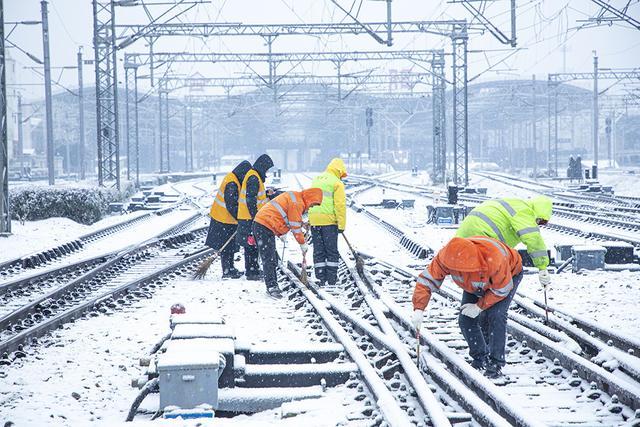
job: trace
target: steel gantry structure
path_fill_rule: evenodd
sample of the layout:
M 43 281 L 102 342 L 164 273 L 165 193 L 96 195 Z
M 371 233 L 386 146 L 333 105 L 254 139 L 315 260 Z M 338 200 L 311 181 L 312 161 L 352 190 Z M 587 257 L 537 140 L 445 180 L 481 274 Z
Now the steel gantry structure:
M 594 55 L 594 71 L 590 73 L 554 73 L 548 75 L 548 82 L 549 88 L 553 93 L 553 135 L 554 147 L 551 151 L 551 138 L 549 141 L 549 152 L 554 152 L 554 169 L 556 174 L 558 169 L 558 87 L 562 83 L 578 80 L 593 80 L 592 129 L 594 164 L 598 166 L 599 136 L 599 99 L 598 80 L 632 80 L 640 83 L 640 70 L 628 70 L 600 69 L 598 66 L 598 58 Z
M 468 23 L 464 20 L 416 21 L 392 22 L 388 3 L 387 22 L 375 22 L 323 23 L 277 24 L 209 23 L 181 23 L 171 22 L 159 23 L 154 20 L 148 24 L 132 25 L 117 25 L 115 16 L 116 6 L 139 6 L 143 4 L 124 1 L 104 0 L 93 0 L 94 16 L 94 37 L 97 103 L 97 123 L 99 163 L 98 162 L 100 184 L 112 183 L 119 187 L 119 149 L 116 56 L 118 50 L 126 48 L 141 39 L 149 40 L 149 49 L 152 54 L 154 42 L 160 37 L 175 36 L 206 37 L 237 36 L 259 36 L 266 40 L 269 53 L 275 39 L 280 36 L 359 35 L 367 34 L 381 43 L 392 46 L 392 33 L 422 33 L 453 38 L 453 42 L 460 39 L 460 28 L 464 28 L 466 33 L 470 31 L 481 33 L 487 28 L 485 23 Z M 466 40 L 459 48 L 463 46 L 465 52 L 453 57 L 463 62 L 460 66 L 453 68 L 459 70 L 459 77 L 466 76 Z M 464 102 L 454 105 L 454 118 L 466 121 L 466 115 L 459 111 Z M 466 130 L 457 133 L 464 141 Z M 149 60 L 153 63 L 155 56 L 151 55 Z M 154 65 L 151 69 L 152 85 Z M 273 83 L 272 75 L 268 81 Z M 131 140 L 131 135 L 127 135 L 127 139 Z M 462 92 L 459 88 L 459 99 Z
M 115 24 L 115 9 L 116 1 L 93 0 L 94 28 L 94 37 L 96 104 L 97 151 L 98 159 L 98 185 L 110 185 L 120 188 L 119 139 L 118 108 L 117 77 L 117 60 Z
M 341 74 L 341 65 L 350 61 L 383 61 L 402 59 L 432 64 L 437 57 L 440 65 L 437 69 L 440 74 L 434 76 L 434 80 L 442 81 L 439 99 L 444 105 L 444 50 L 409 50 L 402 51 L 331 52 L 247 53 L 187 53 L 183 52 L 125 53 L 125 69 L 130 77 L 141 66 L 158 67 L 164 64 L 185 63 L 267 63 L 269 68 L 268 79 L 258 74 L 254 78 L 274 91 L 274 101 L 277 101 L 277 87 L 286 83 L 291 84 L 318 83 L 328 85 L 336 85 L 338 89 L 338 100 L 342 99 L 342 85 L 353 84 L 360 86 L 366 84 L 378 84 L 386 78 L 381 76 Z M 325 77 L 319 76 L 277 76 L 277 66 L 284 62 L 298 64 L 304 62 L 332 62 L 336 68 L 338 75 Z M 437 143 L 440 151 L 444 152 L 447 148 L 443 145 L 445 140 L 440 129 L 445 129 L 444 114 L 445 106 L 441 105 L 437 110 L 439 114 L 434 117 L 434 135 L 438 135 Z M 168 98 L 167 83 L 176 80 L 164 78 L 159 86 L 159 115 L 167 118 Z M 168 125 L 161 122 L 159 127 L 161 154 L 165 149 L 164 145 L 168 138 Z M 207 80 L 213 85 L 228 86 L 237 86 L 231 82 L 235 79 L 221 79 L 219 80 Z M 245 77 L 239 79 L 240 84 L 253 84 Z M 207 79 L 193 78 L 196 84 L 206 83 Z M 168 155 L 169 149 L 167 144 L 166 151 Z

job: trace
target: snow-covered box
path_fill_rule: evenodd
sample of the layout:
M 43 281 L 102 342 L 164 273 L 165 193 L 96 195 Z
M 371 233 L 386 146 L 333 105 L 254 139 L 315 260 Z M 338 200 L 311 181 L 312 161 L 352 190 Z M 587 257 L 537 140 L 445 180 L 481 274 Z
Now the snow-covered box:
M 573 272 L 576 272 L 582 269 L 591 270 L 604 269 L 605 261 L 606 247 L 595 245 L 577 245 L 572 248 L 574 258 L 573 265 Z
M 164 409 L 168 406 L 173 406 L 185 409 L 190 409 L 202 404 L 208 404 L 214 408 L 218 408 L 218 379 L 219 369 L 224 369 L 224 365 L 220 366 L 221 359 L 224 360 L 220 354 L 212 350 L 205 340 L 192 340 L 173 341 L 164 353 L 159 356 L 158 365 L 160 396 L 160 408 Z

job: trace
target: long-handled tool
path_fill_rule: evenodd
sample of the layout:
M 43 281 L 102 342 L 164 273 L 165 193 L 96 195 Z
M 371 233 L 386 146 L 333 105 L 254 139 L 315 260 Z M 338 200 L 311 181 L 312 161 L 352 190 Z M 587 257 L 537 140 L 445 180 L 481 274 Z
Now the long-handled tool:
M 280 259 L 283 264 L 284 264 L 284 256 L 287 244 L 287 242 L 286 238 L 282 240 L 283 242 L 283 246 L 281 255 Z
M 544 306 L 545 312 L 545 325 L 548 325 L 549 321 L 549 313 L 547 297 L 547 287 L 545 286 L 543 291 L 544 293 L 544 302 L 545 308 Z
M 306 266 L 307 268 L 306 260 L 306 256 L 307 255 L 303 254 L 303 258 L 301 266 L 301 270 L 300 281 L 306 286 L 308 286 L 308 276 Z
M 235 230 L 232 235 L 228 239 L 219 250 L 216 251 L 210 256 L 202 262 L 194 274 L 192 279 L 198 280 L 203 279 L 213 262 L 220 254 L 232 241 L 235 237 L 236 233 Z
M 417 362 L 418 371 L 420 368 L 420 329 L 417 329 L 416 334 L 416 349 L 417 359 L 416 364 Z
M 355 259 L 356 263 L 356 269 L 359 274 L 363 274 L 364 268 L 364 261 L 360 255 L 358 255 L 358 254 L 350 243 L 343 231 L 342 236 L 347 244 Z

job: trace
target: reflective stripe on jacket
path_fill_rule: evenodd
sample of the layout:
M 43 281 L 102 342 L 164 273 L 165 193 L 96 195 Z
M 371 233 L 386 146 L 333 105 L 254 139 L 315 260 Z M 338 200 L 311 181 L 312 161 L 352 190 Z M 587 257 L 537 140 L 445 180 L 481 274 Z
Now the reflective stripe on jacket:
M 346 203 L 345 186 L 341 179 L 346 176 L 346 168 L 343 161 L 338 158 L 334 158 L 328 165 L 324 173 L 314 178 L 311 187 L 321 189 L 323 193 L 322 205 L 309 209 L 309 221 L 312 226 L 318 226 L 337 225 L 339 230 L 344 230 L 346 226 Z
M 257 171 L 253 169 L 246 174 L 241 187 L 238 205 L 238 220 L 249 220 L 253 219 L 247 205 L 247 182 L 252 175 L 257 178 L 259 182 L 259 191 L 257 195 L 257 209 L 258 211 L 267 204 L 267 198 L 264 184 Z
M 474 208 L 461 224 L 456 234 L 457 237 L 487 236 L 499 240 L 512 248 L 521 242 L 527 247 L 527 251 L 531 257 L 535 266 L 540 269 L 546 269 L 549 264 L 547 248 L 536 222 L 537 217 L 549 221 L 551 214 L 551 208 L 552 204 L 549 198 L 543 196 L 528 200 L 509 198 L 486 201 Z
M 224 178 L 218 189 L 210 210 L 210 217 L 219 222 L 226 224 L 237 224 L 237 220 L 233 216 L 227 209 L 225 198 L 225 190 L 228 184 L 233 183 L 240 189 L 240 184 L 238 179 L 234 173 L 228 173 Z
M 440 287 L 445 277 L 449 275 L 455 283 L 466 291 L 481 296 L 477 303 L 480 308 L 486 309 L 505 298 L 514 287 L 512 278 L 522 270 L 521 258 L 517 251 L 494 239 L 486 237 L 460 238 L 456 236 L 440 250 L 426 269 L 418 276 L 415 287 L 412 300 L 414 309 L 424 310 L 428 304 L 432 293 Z
M 302 216 L 308 209 L 311 204 L 320 204 L 322 200 L 322 191 L 318 189 L 308 189 L 301 192 L 290 191 L 281 194 L 266 204 L 255 216 L 254 221 L 261 224 L 272 231 L 277 237 L 285 234 L 291 230 L 297 242 L 301 244 L 305 243 L 305 239 L 302 227 Z

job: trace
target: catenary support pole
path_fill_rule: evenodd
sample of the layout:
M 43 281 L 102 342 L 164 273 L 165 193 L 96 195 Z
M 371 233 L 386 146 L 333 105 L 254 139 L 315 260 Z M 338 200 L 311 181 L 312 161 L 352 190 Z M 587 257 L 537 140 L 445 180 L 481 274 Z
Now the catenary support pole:
M 53 123 L 52 101 L 51 78 L 51 68 L 50 61 L 49 38 L 48 13 L 48 1 L 42 0 L 41 2 L 42 32 L 44 60 L 44 75 L 45 97 L 45 111 L 46 133 L 46 153 L 49 185 L 55 185 L 54 156 Z
M 135 115 L 134 113 L 135 123 L 135 154 L 136 176 L 136 188 L 140 188 L 139 165 L 139 101 L 138 97 L 137 76 L 137 66 L 134 70 L 134 79 L 133 77 L 134 85 L 134 107 Z
M 536 105 L 537 101 L 536 96 L 536 78 L 535 73 L 532 77 L 532 116 L 531 123 L 532 129 L 531 133 L 532 141 L 532 149 L 533 171 L 533 178 L 537 180 L 537 165 L 538 161 L 537 148 L 537 114 Z
M 84 98 L 83 75 L 83 62 L 82 47 L 80 47 L 77 54 L 78 91 L 79 113 L 79 140 L 78 163 L 78 171 L 81 180 L 85 179 L 85 133 L 84 110 Z
M 593 71 L 594 75 L 593 84 L 593 145 L 594 163 L 593 163 L 597 168 L 598 164 L 598 141 L 599 119 L 598 96 L 598 56 L 594 50 L 593 65 Z
M 5 55 L 3 0 L 0 0 L 0 234 L 7 234 L 11 233 L 11 221 L 9 207 L 8 174 L 8 146 L 7 123 L 6 96 Z

